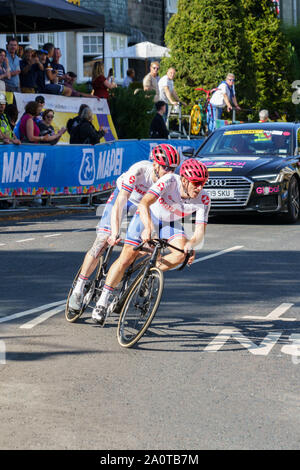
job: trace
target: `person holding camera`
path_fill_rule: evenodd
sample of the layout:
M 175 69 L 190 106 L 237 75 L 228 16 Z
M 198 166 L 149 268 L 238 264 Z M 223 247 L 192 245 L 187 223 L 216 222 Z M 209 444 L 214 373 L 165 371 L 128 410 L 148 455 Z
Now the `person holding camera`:
M 43 71 L 43 66 L 38 59 L 37 53 L 29 46 L 25 48 L 24 58 L 20 60 L 20 67 L 21 71 L 20 78 L 21 93 L 34 93 L 37 86 L 36 82 L 38 73 L 39 70 Z

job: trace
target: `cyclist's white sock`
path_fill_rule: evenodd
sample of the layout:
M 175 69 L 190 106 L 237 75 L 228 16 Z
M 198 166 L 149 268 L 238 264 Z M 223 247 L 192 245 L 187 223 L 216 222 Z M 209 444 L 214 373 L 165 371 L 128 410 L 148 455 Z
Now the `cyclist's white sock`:
M 97 303 L 97 307 L 103 306 L 106 308 L 109 302 L 109 298 L 112 293 L 114 290 L 114 288 L 105 284 L 102 291 L 101 295 Z
M 80 274 L 77 280 L 76 287 L 75 285 L 74 292 L 79 294 L 83 293 L 84 288 L 87 281 L 88 281 L 88 277 L 84 276 Z

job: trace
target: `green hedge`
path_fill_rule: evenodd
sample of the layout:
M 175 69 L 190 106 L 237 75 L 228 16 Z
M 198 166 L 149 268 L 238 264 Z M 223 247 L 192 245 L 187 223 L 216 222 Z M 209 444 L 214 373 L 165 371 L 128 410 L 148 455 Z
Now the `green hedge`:
M 136 89 L 119 87 L 112 90 L 109 102 L 109 105 L 113 122 L 119 139 L 138 139 L 149 138 L 149 131 L 151 122 L 155 114 L 155 109 L 153 100 L 154 92 L 145 92 L 141 89 Z

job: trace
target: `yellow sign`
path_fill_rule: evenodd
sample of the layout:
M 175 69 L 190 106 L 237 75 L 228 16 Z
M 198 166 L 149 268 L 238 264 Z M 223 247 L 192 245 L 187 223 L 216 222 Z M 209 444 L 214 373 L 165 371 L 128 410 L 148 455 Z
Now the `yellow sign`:
M 80 6 L 80 0 L 67 0 L 68 3 L 72 3 L 76 5 Z
M 231 172 L 232 170 L 232 168 L 208 168 L 209 173 L 210 172 L 216 171 L 220 171 L 224 172 L 222 171 Z

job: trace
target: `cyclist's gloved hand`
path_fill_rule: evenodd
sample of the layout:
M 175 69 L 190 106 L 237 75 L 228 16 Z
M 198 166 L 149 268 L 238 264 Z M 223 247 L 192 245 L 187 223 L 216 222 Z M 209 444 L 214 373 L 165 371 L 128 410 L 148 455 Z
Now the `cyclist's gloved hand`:
M 193 248 L 193 244 L 189 241 L 188 240 L 184 247 L 184 251 L 187 255 L 189 252 L 190 256 L 190 257 L 188 261 L 188 265 L 192 264 L 195 258 L 195 250 Z

